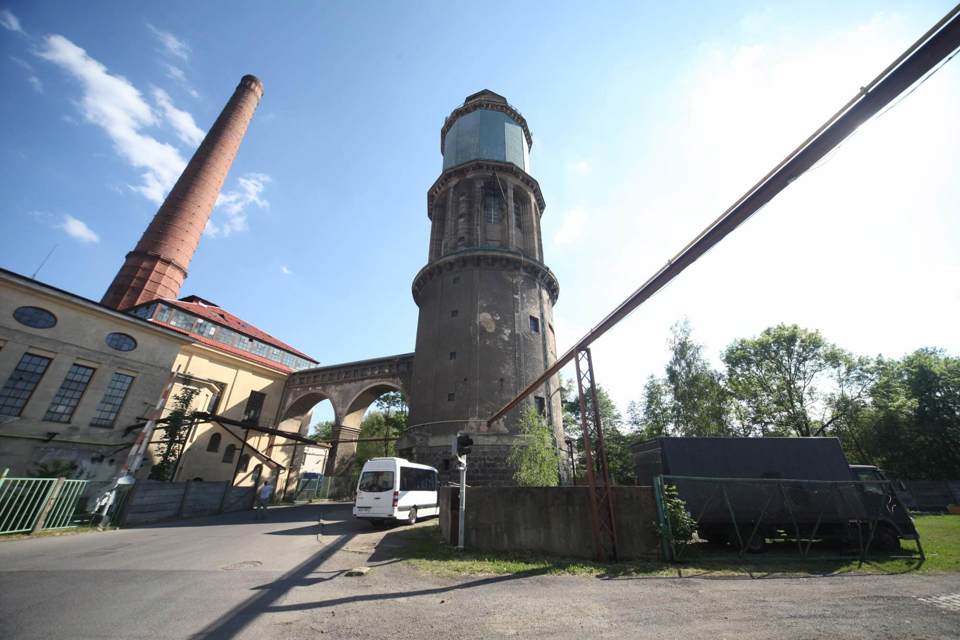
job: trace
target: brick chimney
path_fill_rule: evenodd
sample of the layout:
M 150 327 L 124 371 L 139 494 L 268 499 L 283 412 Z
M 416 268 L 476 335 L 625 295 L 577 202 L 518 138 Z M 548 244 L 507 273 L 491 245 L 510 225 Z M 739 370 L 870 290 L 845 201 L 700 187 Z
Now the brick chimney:
M 118 309 L 124 309 L 158 298 L 176 298 L 187 275 L 187 270 L 220 191 L 263 92 L 263 83 L 253 75 L 246 75 L 209 131 L 134 249 L 127 255 L 123 265 L 101 300 L 102 304 Z

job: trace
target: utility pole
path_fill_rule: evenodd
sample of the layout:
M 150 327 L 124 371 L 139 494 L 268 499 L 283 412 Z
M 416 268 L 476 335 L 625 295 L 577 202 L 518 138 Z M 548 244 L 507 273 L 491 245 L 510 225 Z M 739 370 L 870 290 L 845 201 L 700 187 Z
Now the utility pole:
M 468 434 L 461 434 L 456 437 L 453 446 L 453 451 L 458 461 L 458 467 L 460 475 L 459 511 L 458 542 L 457 549 L 462 551 L 465 546 L 465 523 L 466 501 L 466 483 L 467 457 L 471 450 L 473 441 Z

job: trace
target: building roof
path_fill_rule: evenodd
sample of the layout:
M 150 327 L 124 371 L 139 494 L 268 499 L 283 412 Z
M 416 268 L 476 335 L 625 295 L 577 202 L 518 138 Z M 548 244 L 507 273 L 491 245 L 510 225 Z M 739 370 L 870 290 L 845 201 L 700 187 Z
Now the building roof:
M 162 303 L 200 317 L 267 344 L 285 351 L 314 363 L 319 362 L 315 359 L 243 320 L 212 302 L 197 296 L 187 296 L 181 299 L 159 298 L 139 305 L 135 308 L 157 303 Z M 205 345 L 258 363 L 273 369 L 290 373 L 293 369 L 279 362 L 229 345 L 199 334 L 161 323 L 151 321 L 152 323 L 170 327 L 188 335 L 196 341 Z
M 96 310 L 117 320 L 123 321 L 164 333 L 171 337 L 182 339 L 183 332 L 174 327 L 145 320 L 101 303 L 78 295 L 6 269 L 0 268 L 0 277 L 16 282 L 22 285 L 43 291 L 49 295 L 70 301 Z

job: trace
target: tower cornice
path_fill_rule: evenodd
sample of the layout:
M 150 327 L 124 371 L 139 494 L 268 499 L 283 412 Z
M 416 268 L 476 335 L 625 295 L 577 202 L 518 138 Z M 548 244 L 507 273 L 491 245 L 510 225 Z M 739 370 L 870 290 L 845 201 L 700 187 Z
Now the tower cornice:
M 533 140 L 526 120 L 519 112 L 505 101 L 501 102 L 495 99 L 482 98 L 475 98 L 471 95 L 463 105 L 453 110 L 445 120 L 441 130 L 441 154 L 444 150 L 444 144 L 446 135 L 457 119 L 467 114 L 481 109 L 501 112 L 506 114 L 517 122 L 521 127 L 527 142 L 528 148 L 532 148 Z
M 428 217 L 432 221 L 434 198 L 453 181 L 468 177 L 473 173 L 480 173 L 487 172 L 499 174 L 508 174 L 526 186 L 534 193 L 541 217 L 546 205 L 539 184 L 536 179 L 512 163 L 490 160 L 472 160 L 445 170 L 435 181 L 428 191 Z
M 533 276 L 548 292 L 552 304 L 556 304 L 559 294 L 559 283 L 555 275 L 546 265 L 520 252 L 491 247 L 477 247 L 454 252 L 427 264 L 415 276 L 412 286 L 414 301 L 420 306 L 420 293 L 427 282 L 446 272 L 467 268 L 485 267 L 492 268 L 514 269 Z

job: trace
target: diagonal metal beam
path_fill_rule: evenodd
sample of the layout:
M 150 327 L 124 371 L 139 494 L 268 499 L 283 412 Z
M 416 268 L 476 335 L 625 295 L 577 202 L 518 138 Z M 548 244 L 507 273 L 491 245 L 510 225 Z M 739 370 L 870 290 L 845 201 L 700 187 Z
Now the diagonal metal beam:
M 960 47 L 960 5 L 958 5 L 867 85 L 861 88 L 855 96 L 710 225 L 593 328 L 541 375 L 487 420 L 489 426 L 500 419 L 557 373 L 581 352 L 652 296 L 761 208 L 852 134 L 857 128 L 885 108 Z

